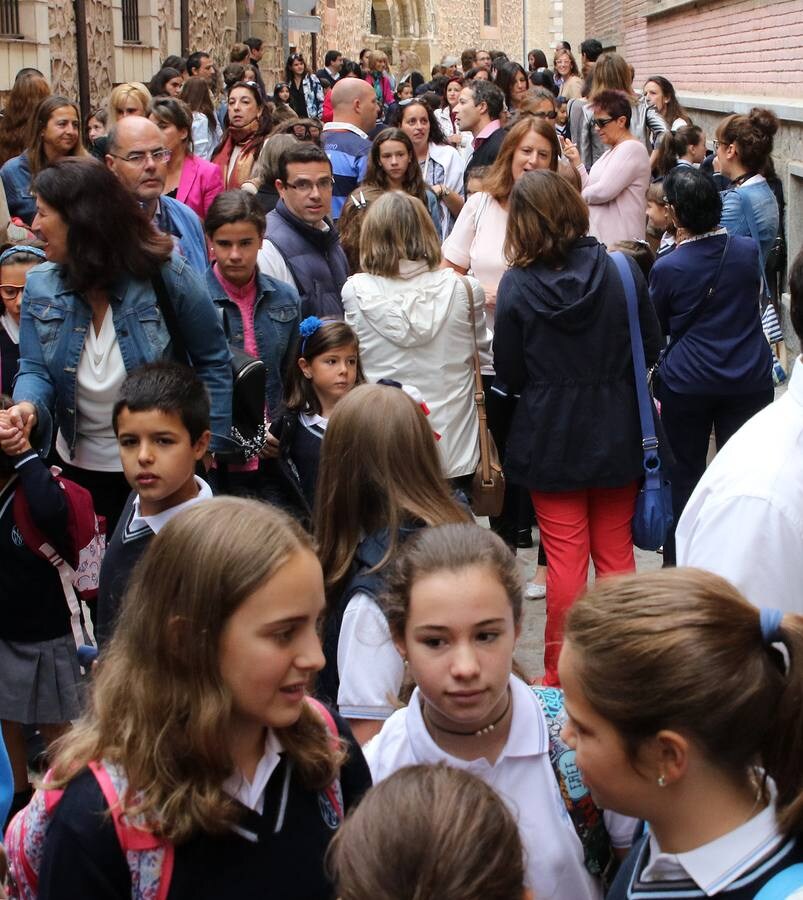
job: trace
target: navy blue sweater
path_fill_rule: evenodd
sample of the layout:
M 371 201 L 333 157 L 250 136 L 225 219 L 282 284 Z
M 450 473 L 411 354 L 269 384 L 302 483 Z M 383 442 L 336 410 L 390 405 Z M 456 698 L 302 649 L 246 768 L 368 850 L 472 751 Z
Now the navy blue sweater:
M 772 387 L 771 368 L 771 352 L 762 331 L 759 310 L 760 279 L 757 246 L 751 238 L 732 236 L 727 257 L 713 295 L 709 298 L 705 296 L 713 283 L 726 241 L 726 235 L 716 235 L 704 239 L 682 243 L 671 253 L 657 260 L 650 275 L 650 295 L 664 333 L 670 336 L 683 328 L 690 313 L 699 302 L 703 303 L 698 316 L 688 330 L 670 350 L 659 369 L 660 381 L 672 391 L 685 394 L 738 394 L 756 392 Z

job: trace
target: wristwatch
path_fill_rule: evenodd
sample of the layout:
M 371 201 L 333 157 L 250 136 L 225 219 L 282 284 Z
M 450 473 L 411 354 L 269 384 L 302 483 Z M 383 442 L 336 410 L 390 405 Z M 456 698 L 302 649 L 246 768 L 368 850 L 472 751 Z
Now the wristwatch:
M 451 193 L 448 187 L 444 183 L 441 186 L 441 191 L 440 195 L 441 199 L 445 199 L 449 197 L 450 193 Z

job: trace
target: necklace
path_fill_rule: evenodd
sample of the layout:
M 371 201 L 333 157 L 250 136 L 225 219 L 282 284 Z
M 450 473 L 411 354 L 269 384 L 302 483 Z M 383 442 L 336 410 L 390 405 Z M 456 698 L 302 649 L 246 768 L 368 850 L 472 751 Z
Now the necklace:
M 426 716 L 426 706 L 422 705 L 422 716 L 425 722 L 440 732 L 456 736 L 469 736 L 478 737 L 492 732 L 496 727 L 507 715 L 511 707 L 512 699 L 510 692 L 508 690 L 507 703 L 504 710 L 499 717 L 492 722 L 476 731 L 466 732 L 451 730 L 438 725 Z

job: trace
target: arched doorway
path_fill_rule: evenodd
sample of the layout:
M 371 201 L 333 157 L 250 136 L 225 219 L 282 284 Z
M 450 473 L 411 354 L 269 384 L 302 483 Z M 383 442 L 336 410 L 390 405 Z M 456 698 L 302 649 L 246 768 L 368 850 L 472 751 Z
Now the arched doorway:
M 364 39 L 365 45 L 379 48 L 386 52 L 393 67 L 398 66 L 400 55 L 403 50 L 414 50 L 420 57 L 423 71 L 428 73 L 434 54 L 434 48 L 436 28 L 434 0 L 365 0 L 363 21 L 365 30 Z

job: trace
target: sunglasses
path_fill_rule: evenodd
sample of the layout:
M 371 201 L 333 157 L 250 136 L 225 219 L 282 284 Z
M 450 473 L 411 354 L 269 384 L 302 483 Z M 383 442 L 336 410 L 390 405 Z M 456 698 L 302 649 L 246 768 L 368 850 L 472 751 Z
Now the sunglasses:
M 556 119 L 558 114 L 554 110 L 546 112 L 544 111 L 534 112 L 530 114 L 535 118 L 542 119 L 547 119 L 552 120 Z
M 606 118 L 594 118 L 591 120 L 594 126 L 595 126 L 599 129 L 603 128 L 615 119 L 612 117 L 608 117 Z

